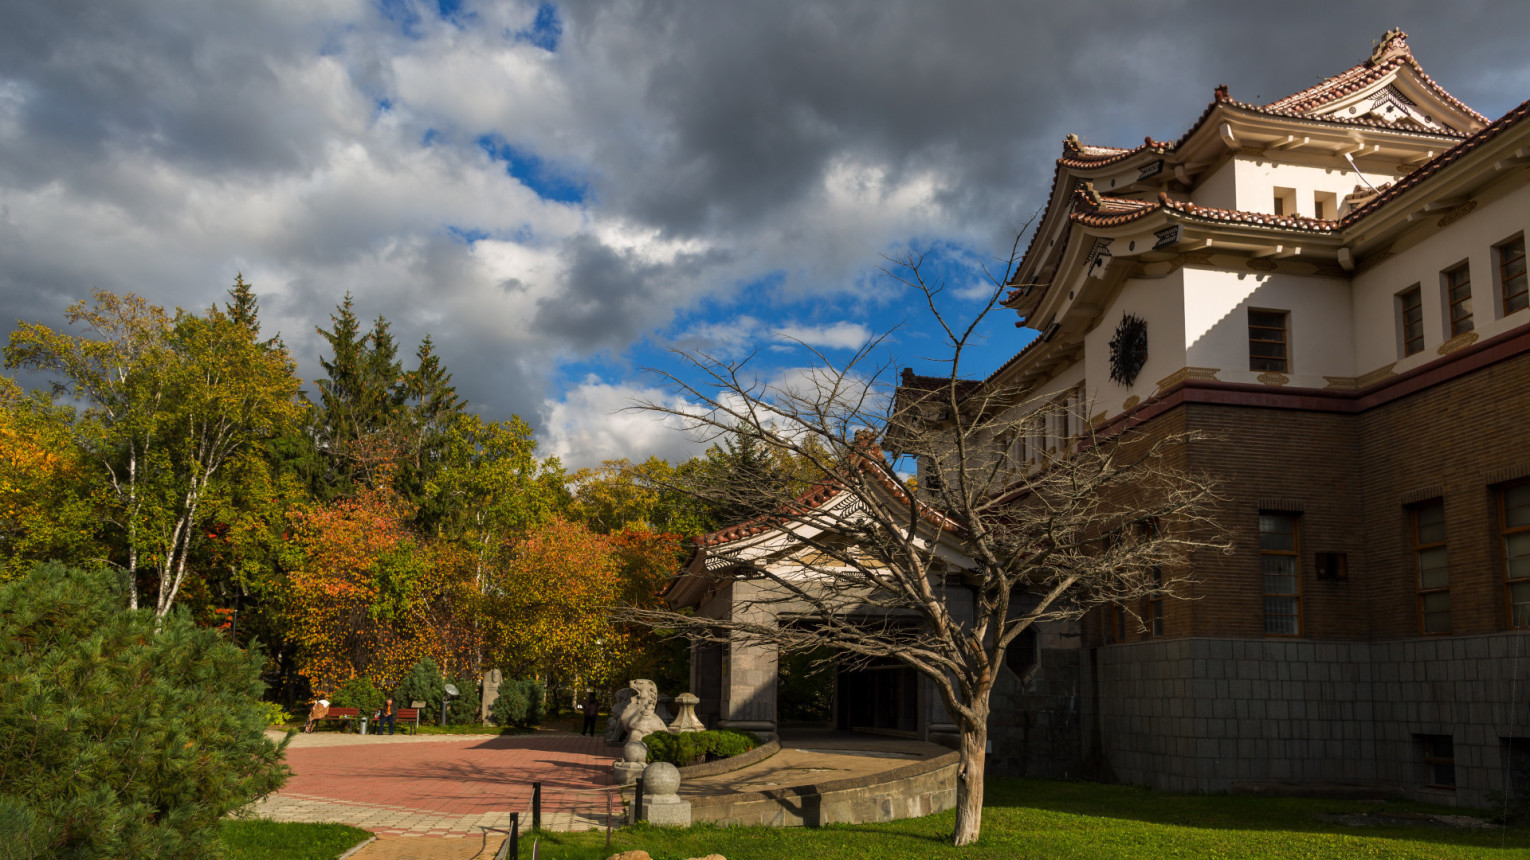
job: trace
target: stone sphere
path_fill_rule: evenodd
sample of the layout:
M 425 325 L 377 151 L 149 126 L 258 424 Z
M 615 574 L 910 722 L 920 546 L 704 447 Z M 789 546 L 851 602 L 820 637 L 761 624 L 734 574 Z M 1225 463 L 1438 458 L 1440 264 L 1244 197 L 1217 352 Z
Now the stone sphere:
M 623 747 L 623 756 L 625 761 L 635 763 L 642 763 L 647 761 L 648 753 L 648 749 L 646 745 L 640 741 L 628 741 Z
M 674 795 L 678 790 L 681 780 L 678 770 L 675 765 L 667 762 L 655 762 L 648 765 L 643 773 L 645 793 L 656 795 Z

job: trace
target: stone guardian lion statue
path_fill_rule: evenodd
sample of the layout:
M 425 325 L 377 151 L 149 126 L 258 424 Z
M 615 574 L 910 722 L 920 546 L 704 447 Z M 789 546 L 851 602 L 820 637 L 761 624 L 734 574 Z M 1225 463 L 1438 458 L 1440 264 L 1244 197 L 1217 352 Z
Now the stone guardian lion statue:
M 655 714 L 658 698 L 657 687 L 653 681 L 646 679 L 637 679 L 629 682 L 629 686 L 634 692 L 634 696 L 621 715 L 621 723 L 625 730 L 627 741 L 642 740 L 645 735 L 668 731 L 664 721 Z

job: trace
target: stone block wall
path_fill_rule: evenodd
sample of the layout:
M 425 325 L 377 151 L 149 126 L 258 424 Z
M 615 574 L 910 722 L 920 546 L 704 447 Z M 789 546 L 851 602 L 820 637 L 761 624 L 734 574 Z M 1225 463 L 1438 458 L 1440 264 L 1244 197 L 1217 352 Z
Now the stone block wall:
M 989 732 L 992 751 L 987 758 L 987 774 L 996 777 L 1018 777 L 1076 779 L 1082 775 L 1082 753 L 1080 731 L 1080 648 L 1049 648 L 1043 642 L 1036 667 L 1023 678 L 1007 668 L 1003 670 L 994 690 Z
M 1505 738 L 1530 738 L 1530 633 L 1504 633 L 1377 643 L 1194 638 L 1123 644 L 1099 649 L 1096 655 L 1098 698 L 1085 704 L 1086 720 L 1098 720 L 1098 749 L 1091 749 L 1091 731 L 1084 730 L 1085 756 L 1096 755 L 1118 780 L 1176 791 L 1222 792 L 1272 783 L 1333 783 L 1398 789 L 1418 799 L 1478 807 L 1490 805 L 1504 788 Z M 1453 737 L 1457 787 L 1453 792 L 1428 788 L 1420 735 L 1448 735 Z

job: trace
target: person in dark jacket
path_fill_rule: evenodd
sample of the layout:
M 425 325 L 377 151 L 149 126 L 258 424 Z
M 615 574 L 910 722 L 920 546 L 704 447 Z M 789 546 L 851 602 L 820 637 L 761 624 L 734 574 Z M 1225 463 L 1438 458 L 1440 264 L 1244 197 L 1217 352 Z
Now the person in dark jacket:
M 390 696 L 376 714 L 376 721 L 377 733 L 380 734 L 384 723 L 388 728 L 388 734 L 393 735 L 396 717 L 396 710 L 394 706 L 394 701 Z
M 580 705 L 584 717 L 581 735 L 595 736 L 595 725 L 599 707 L 598 700 L 593 690 L 588 690 L 586 700 Z

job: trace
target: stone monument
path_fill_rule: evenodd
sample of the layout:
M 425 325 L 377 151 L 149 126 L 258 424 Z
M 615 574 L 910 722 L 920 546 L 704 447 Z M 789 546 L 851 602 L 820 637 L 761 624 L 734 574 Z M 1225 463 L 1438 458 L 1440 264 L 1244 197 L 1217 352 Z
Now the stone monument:
M 653 762 L 643 770 L 643 809 L 645 820 L 654 825 L 676 827 L 690 827 L 692 820 L 691 804 L 677 795 L 681 780 L 677 767 L 667 762 Z
M 705 726 L 695 714 L 694 709 L 700 702 L 699 698 L 689 692 L 685 692 L 678 696 L 674 700 L 680 710 L 678 716 L 668 725 L 668 731 L 676 734 L 680 733 L 705 731 Z
M 623 747 L 623 759 L 613 762 L 614 779 L 618 785 L 629 785 L 634 784 L 637 778 L 643 774 L 647 765 L 648 747 L 640 741 L 629 741 Z
M 633 689 L 628 687 L 618 690 L 614 696 L 605 731 L 605 741 L 608 746 L 617 746 L 621 745 L 626 730 L 623 721 L 623 716 L 635 694 Z
M 657 688 L 653 681 L 646 679 L 636 679 L 628 683 L 635 694 L 621 715 L 621 724 L 625 730 L 625 739 L 629 741 L 635 740 L 640 741 L 648 734 L 667 731 L 667 726 L 655 713 L 658 696 Z

